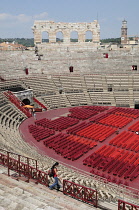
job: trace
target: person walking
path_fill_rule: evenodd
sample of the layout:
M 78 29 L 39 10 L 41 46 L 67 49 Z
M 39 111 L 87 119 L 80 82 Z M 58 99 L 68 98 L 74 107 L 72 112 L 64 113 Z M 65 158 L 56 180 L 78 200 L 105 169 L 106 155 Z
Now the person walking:
M 58 175 L 58 171 L 57 167 L 59 164 L 57 161 L 52 167 L 51 169 L 53 174 L 53 177 L 55 182 L 51 185 L 49 187 L 50 190 L 54 190 L 52 189 L 56 187 L 59 192 L 59 190 L 60 188 Z
M 32 110 L 32 115 L 36 121 L 37 117 L 36 119 L 36 113 L 34 107 Z

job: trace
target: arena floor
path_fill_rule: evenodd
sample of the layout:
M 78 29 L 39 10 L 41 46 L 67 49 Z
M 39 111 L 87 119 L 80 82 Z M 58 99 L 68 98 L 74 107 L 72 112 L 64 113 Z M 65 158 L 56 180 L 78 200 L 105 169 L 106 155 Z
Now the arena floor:
M 110 140 L 111 140 L 122 132 L 124 131 L 128 131 L 128 128 L 136 122 L 139 121 L 139 117 L 135 119 L 134 119 L 125 126 L 122 128 L 116 130 L 118 130 L 118 134 L 115 132 L 103 141 L 101 142 L 97 141 L 97 146 L 94 147 L 84 154 L 79 158 L 73 161 L 69 159 L 67 159 L 58 154 L 52 149 L 49 148 L 44 145 L 43 140 L 39 141 L 39 142 L 35 140 L 31 133 L 29 131 L 28 126 L 32 124 L 35 125 L 35 121 L 38 120 L 45 118 L 53 120 L 60 117 L 65 116 L 65 117 L 70 113 L 69 110 L 71 108 L 59 108 L 61 109 L 56 109 L 47 111 L 39 112 L 36 115 L 36 119 L 33 117 L 26 119 L 20 126 L 20 132 L 22 135 L 23 139 L 33 146 L 37 147 L 40 152 L 41 153 L 46 155 L 66 164 L 70 165 L 87 172 L 91 172 L 92 169 L 93 168 L 83 164 L 83 160 L 96 151 L 104 145 L 109 145 Z M 129 180 L 131 179 L 124 179 L 123 175 L 122 177 L 115 176 L 111 173 L 109 173 L 106 171 L 99 170 L 94 167 L 92 173 L 102 176 L 108 180 L 113 182 L 115 179 L 118 185 L 119 179 L 122 184 L 124 184 L 128 186 L 139 190 L 139 176 L 132 181 Z M 109 109 L 109 110 L 113 108 L 108 106 L 108 110 L 102 111 L 104 112 L 100 113 L 106 114 Z M 82 121 L 89 122 L 89 118 L 85 120 L 80 120 L 80 122 Z M 66 133 L 66 129 L 65 129 L 61 131 L 63 132 L 61 133 Z M 59 131 L 55 131 L 55 135 L 59 133 Z M 139 151 L 135 153 L 139 155 Z

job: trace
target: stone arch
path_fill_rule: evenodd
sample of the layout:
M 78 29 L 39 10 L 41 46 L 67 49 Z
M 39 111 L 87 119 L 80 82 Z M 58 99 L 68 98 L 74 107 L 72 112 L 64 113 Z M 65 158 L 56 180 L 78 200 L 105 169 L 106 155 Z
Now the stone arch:
M 49 33 L 47 31 L 43 31 L 42 34 L 42 43 L 48 43 L 49 41 Z
M 80 44 L 85 43 L 85 35 L 86 31 L 92 31 L 93 34 L 93 38 L 92 43 L 94 46 L 98 47 L 98 44 L 100 44 L 100 28 L 99 24 L 97 20 L 92 21 L 94 22 L 88 23 L 85 22 L 81 23 L 66 23 L 60 22 L 56 23 L 53 21 L 36 21 L 35 20 L 34 25 L 32 28 L 34 35 L 34 44 L 39 46 L 40 47 L 42 43 L 42 32 L 47 31 L 49 35 L 49 45 L 52 44 L 52 47 L 56 41 L 56 34 L 59 30 L 60 31 L 62 32 L 64 37 L 63 44 L 73 44 L 69 42 L 73 42 L 73 41 L 77 43 L 77 46 L 80 42 Z M 73 34 L 75 35 L 72 35 Z
M 93 42 L 93 32 L 91 30 L 87 30 L 85 33 L 85 42 Z
M 62 31 L 57 31 L 56 34 L 56 42 L 63 42 L 64 40 L 64 36 Z
M 23 99 L 22 102 L 26 105 L 30 105 L 30 100 L 27 98 Z
M 70 36 L 70 42 L 78 42 L 78 37 L 79 39 L 78 35 L 78 31 L 71 31 Z

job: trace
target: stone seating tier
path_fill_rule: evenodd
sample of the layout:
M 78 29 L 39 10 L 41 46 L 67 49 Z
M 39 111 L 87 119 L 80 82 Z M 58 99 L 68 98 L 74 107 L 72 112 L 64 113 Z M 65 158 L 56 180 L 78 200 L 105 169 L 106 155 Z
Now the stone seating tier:
M 138 55 L 136 51 L 124 51 L 120 49 L 116 51 L 108 51 L 109 58 L 104 58 L 102 54 L 106 52 L 106 50 L 91 51 L 82 51 L 82 53 L 78 53 L 74 51 L 69 52 L 65 52 L 59 51 L 60 52 L 50 51 L 44 51 L 43 55 L 39 61 L 34 51 L 18 51 L 10 52 L 12 51 L 1 52 L 1 66 L 0 64 L 1 77 L 8 78 L 22 77 L 26 77 L 25 68 L 28 68 L 29 75 L 42 74 L 54 74 L 58 73 L 62 74 L 69 73 L 69 66 L 74 66 L 73 72 L 80 73 L 95 73 L 99 74 L 108 73 L 114 73 L 116 72 L 121 74 L 126 73 L 132 74 L 132 64 L 138 65 L 139 63 L 138 59 Z

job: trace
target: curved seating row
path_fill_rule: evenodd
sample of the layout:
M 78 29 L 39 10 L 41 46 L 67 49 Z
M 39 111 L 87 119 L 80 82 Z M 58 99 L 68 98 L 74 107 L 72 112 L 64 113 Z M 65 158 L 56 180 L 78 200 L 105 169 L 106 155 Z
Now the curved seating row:
M 108 112 L 112 114 L 120 115 L 133 118 L 135 119 L 139 117 L 139 110 L 135 109 L 127 108 L 116 107 L 114 108 Z
M 80 121 L 77 119 L 75 119 L 67 117 L 61 117 L 59 118 L 58 118 L 54 120 L 49 120 L 45 118 L 44 118 L 40 120 L 35 121 L 35 124 L 38 125 L 52 129 L 56 130 L 61 131 L 65 129 L 78 123 Z
M 75 136 L 77 132 L 87 127 L 93 123 L 89 123 L 83 122 L 81 123 L 80 123 L 77 125 L 73 126 L 73 127 L 66 130 L 67 133 L 75 134 Z
M 99 114 L 101 115 L 94 117 L 96 118 L 92 117 L 89 119 L 90 122 L 95 121 L 93 122 L 99 123 L 99 121 L 109 116 L 111 114 L 107 113 L 103 114 L 105 113 Z
M 109 107 L 99 106 L 83 106 L 84 109 L 88 109 L 93 110 L 98 112 L 102 112 L 109 109 L 107 108 Z
M 134 133 L 127 131 L 123 131 L 123 132 L 119 134 L 110 141 L 109 144 L 115 146 L 120 147 L 124 149 L 133 151 L 138 152 L 139 150 L 139 136 Z
M 75 133 L 77 134 L 77 135 L 91 139 L 102 142 L 103 141 L 108 137 L 114 133 L 114 132 L 118 129 L 114 128 L 100 124 L 92 123 L 92 124 L 85 128 L 84 128 L 81 130 Z
M 35 125 L 32 124 L 28 126 L 30 134 L 31 132 L 32 134 L 32 136 L 38 141 L 39 141 L 50 136 L 51 134 L 52 136 L 55 132 L 56 131 L 46 128 L 45 129 Z
M 111 114 L 106 117 L 100 120 L 99 119 L 99 123 L 100 123 L 111 126 L 121 128 L 123 127 L 132 121 L 132 118 L 129 118 L 124 116 L 112 114 Z
M 127 129 L 134 132 L 138 132 L 139 130 L 139 121 L 138 121 L 132 125 Z
M 76 142 L 82 143 L 86 145 L 90 145 L 89 146 L 91 150 L 94 146 L 97 146 L 97 143 L 96 142 L 83 137 L 73 135 L 69 135 L 71 136 L 67 137 L 68 139 Z
M 55 150 L 55 152 L 59 154 L 65 158 L 69 159 L 73 160 L 72 161 L 77 159 L 83 155 L 83 154 L 87 152 L 92 148 L 97 145 L 95 142 L 89 141 L 87 139 L 79 137 L 72 135 L 64 134 L 60 133 L 56 135 L 46 139 L 43 141 L 45 146 L 46 146 Z
M 0 93 L 0 124 L 5 127 L 8 128 L 14 129 L 18 128 L 18 127 L 23 120 L 27 118 L 24 113 L 19 110 L 16 106 L 13 106 L 13 105 L 5 95 L 1 91 Z
M 130 179 L 130 181 L 132 181 L 139 176 L 139 154 L 136 154 L 132 152 L 126 151 L 122 149 L 118 149 L 114 147 L 107 145 L 105 145 L 82 161 L 84 165 L 86 165 L 90 166 L 97 169 L 97 170 L 101 170 L 102 172 L 106 172 L 115 176 L 122 177 L 125 179 Z
M 99 112 L 91 109 L 87 109 L 83 107 L 79 108 L 81 107 L 75 107 L 70 109 L 69 108 L 69 112 L 72 112 L 67 116 L 74 118 L 81 119 L 79 120 L 84 120 L 89 118 L 97 114 Z
M 112 182 L 116 184 L 121 185 L 129 186 L 129 182 L 122 179 L 118 177 L 115 177 L 111 176 L 108 174 L 101 172 L 100 171 L 96 169 L 92 169 L 90 172 L 90 173 L 100 176 L 104 178 L 109 182 Z
M 51 121 L 45 118 L 41 118 L 43 119 L 37 120 L 35 122 L 36 125 L 44 127 L 44 128 L 47 127 L 47 126 L 49 123 Z

